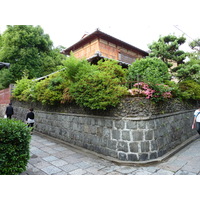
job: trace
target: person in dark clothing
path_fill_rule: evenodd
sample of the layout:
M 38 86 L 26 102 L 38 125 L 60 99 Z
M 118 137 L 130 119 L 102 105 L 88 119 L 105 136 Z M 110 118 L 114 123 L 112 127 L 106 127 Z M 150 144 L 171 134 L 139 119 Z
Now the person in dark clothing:
M 6 107 L 6 109 L 5 113 L 7 117 L 7 118 L 11 119 L 13 114 L 14 114 L 14 110 L 11 103 L 10 102 L 9 106 Z
M 35 120 L 34 122 L 34 115 L 33 108 L 30 108 L 29 111 L 31 111 L 27 113 L 26 117 L 26 121 L 28 125 L 28 127 L 31 127 L 33 131 L 34 124 Z

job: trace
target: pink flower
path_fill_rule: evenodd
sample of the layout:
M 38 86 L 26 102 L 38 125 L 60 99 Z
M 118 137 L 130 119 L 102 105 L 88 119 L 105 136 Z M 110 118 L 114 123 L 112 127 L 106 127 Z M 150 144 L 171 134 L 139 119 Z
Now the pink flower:
M 143 82 L 139 82 L 135 84 L 134 83 L 134 87 L 137 87 L 130 90 L 129 91 L 130 94 L 134 96 L 141 95 L 141 94 L 145 96 L 146 96 L 147 99 L 154 98 L 162 98 L 160 97 L 167 98 L 172 98 L 172 96 L 171 91 L 161 93 L 160 91 L 156 91 L 150 88 L 149 85 Z M 163 87 L 167 90 L 168 90 L 171 88 L 167 85 L 159 84 L 156 85 Z

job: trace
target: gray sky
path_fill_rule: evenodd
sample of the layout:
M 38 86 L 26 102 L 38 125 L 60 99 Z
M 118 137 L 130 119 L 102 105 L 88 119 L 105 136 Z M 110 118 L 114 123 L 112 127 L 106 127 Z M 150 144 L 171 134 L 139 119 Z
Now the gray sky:
M 102 31 L 141 49 L 148 50 L 148 44 L 158 40 L 159 36 L 164 36 L 170 34 L 175 34 L 176 36 L 180 36 L 184 33 L 186 33 L 187 43 L 181 48 L 184 50 L 190 50 L 188 47 L 188 43 L 193 39 L 200 38 L 199 17 L 199 0 L 182 1 L 176 0 L 125 0 L 121 1 L 113 0 L 102 0 L 98 1 L 92 0 L 59 0 L 55 1 L 37 0 L 32 1 L 20 0 L 19 1 L 12 0 L 1 3 L 1 11 L 0 32 L 4 32 L 6 24 L 15 25 L 22 24 L 41 25 L 45 33 L 49 34 L 55 46 L 61 45 L 67 47 L 68 47 L 80 40 L 84 33 L 90 33 L 94 31 L 98 28 Z

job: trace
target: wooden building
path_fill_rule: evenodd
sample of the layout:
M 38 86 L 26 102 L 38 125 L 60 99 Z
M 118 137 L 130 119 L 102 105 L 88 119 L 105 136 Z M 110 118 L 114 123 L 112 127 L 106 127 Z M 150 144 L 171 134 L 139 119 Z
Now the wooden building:
M 138 58 L 147 57 L 148 53 L 127 43 L 122 41 L 107 34 L 97 29 L 96 31 L 88 35 L 84 35 L 81 40 L 76 43 L 68 48 L 62 51 L 62 53 L 66 55 L 70 55 L 71 52 L 73 52 L 74 56 L 78 58 L 84 58 L 91 62 L 95 64 L 96 63 L 101 59 L 107 58 L 111 59 L 118 60 L 120 65 L 125 66 L 131 64 Z

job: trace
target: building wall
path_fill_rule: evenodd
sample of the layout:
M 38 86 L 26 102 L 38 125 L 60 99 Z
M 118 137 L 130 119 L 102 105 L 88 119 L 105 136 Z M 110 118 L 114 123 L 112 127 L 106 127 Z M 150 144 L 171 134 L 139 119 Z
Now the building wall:
M 134 52 L 126 49 L 120 46 L 118 46 L 105 40 L 101 39 L 96 39 L 91 42 L 74 51 L 73 54 L 74 52 L 75 57 L 80 58 L 89 58 L 95 55 L 96 52 L 100 52 L 103 57 L 104 55 L 104 57 L 117 60 L 131 64 L 133 62 L 138 58 L 140 58 L 144 57 L 137 52 Z
M 10 92 L 10 88 L 6 88 L 8 89 L 0 90 L 0 104 L 9 104 L 10 102 L 10 96 L 11 98 Z
M 0 90 L 0 117 L 3 117 L 5 113 L 6 106 L 10 103 L 11 94 L 10 89 L 12 88 L 6 88 L 8 89 Z
M 116 45 L 102 39 L 99 39 L 99 43 L 100 51 L 102 55 L 102 56 L 112 59 L 119 60 L 119 51 Z
M 118 60 L 127 63 L 131 64 L 133 62 L 138 58 L 140 58 L 144 57 L 137 52 L 134 52 L 126 49 L 122 47 L 109 42 L 110 41 L 102 40 L 104 39 L 99 39 L 99 43 L 100 51 L 102 54 L 102 56 L 104 56 L 108 58 Z
M 89 58 L 93 56 L 98 50 L 99 52 L 99 43 L 97 38 L 96 40 L 94 40 L 78 49 L 73 52 L 75 57 L 80 58 Z

